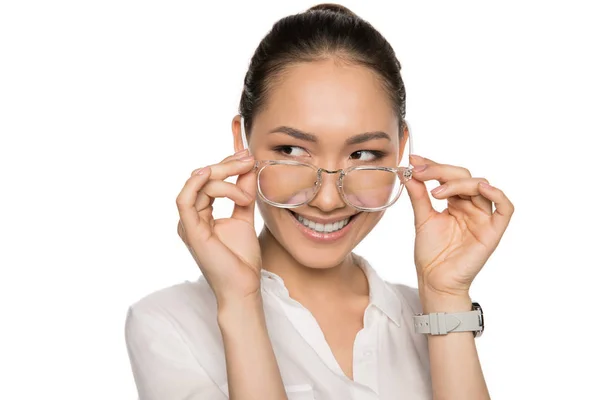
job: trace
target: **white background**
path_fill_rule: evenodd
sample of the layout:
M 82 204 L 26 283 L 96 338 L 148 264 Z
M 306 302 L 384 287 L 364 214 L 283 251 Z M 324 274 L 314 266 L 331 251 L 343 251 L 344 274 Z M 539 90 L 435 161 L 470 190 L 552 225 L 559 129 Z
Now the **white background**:
M 193 169 L 218 161 L 233 151 L 229 124 L 236 112 L 246 67 L 257 44 L 277 19 L 316 4 L 311 1 L 189 2 L 106 1 L 5 1 L 0 4 L 0 384 L 0 399 L 134 399 L 136 393 L 124 344 L 123 327 L 127 306 L 150 292 L 198 276 L 198 269 L 176 233 L 176 196 Z M 598 231 L 598 155 L 600 74 L 598 13 L 593 2 L 414 2 L 344 1 L 344 4 L 378 28 L 394 47 L 401 62 L 407 93 L 407 114 L 415 139 L 415 152 L 441 162 L 462 165 L 504 190 L 517 207 L 513 220 L 498 249 L 473 284 L 472 297 L 483 304 L 488 330 L 477 342 L 487 382 L 494 399 L 552 399 L 597 398 L 599 370 Z M 412 214 L 406 194 L 357 250 L 375 265 L 395 264 L 394 269 L 377 269 L 385 279 L 416 285 L 412 254 Z M 221 201 L 216 212 L 222 216 L 232 207 Z

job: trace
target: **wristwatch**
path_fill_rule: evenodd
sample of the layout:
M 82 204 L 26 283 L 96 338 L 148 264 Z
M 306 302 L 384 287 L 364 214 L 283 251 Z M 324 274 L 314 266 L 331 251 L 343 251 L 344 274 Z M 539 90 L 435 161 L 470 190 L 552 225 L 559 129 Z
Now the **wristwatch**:
M 413 315 L 414 328 L 416 333 L 435 335 L 445 335 L 452 332 L 461 332 L 472 331 L 475 337 L 481 336 L 484 329 L 484 321 L 482 308 L 478 302 L 472 302 L 472 311 L 455 313 L 446 313 L 442 312 L 438 313 L 422 314 Z

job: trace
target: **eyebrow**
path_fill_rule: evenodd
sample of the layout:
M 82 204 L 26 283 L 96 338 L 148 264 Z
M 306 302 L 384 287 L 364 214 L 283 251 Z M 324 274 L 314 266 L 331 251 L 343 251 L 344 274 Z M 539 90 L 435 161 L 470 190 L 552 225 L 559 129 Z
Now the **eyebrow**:
M 269 131 L 269 133 L 282 133 L 297 139 L 309 142 L 316 143 L 318 142 L 318 138 L 315 134 L 304 132 L 295 128 L 284 126 L 280 126 Z M 372 132 L 367 132 L 356 135 L 349 138 L 345 141 L 346 145 L 354 145 L 377 139 L 386 139 L 391 141 L 390 135 L 382 131 L 374 131 Z
M 316 143 L 318 142 L 317 136 L 313 134 L 302 131 L 291 127 L 285 126 L 280 126 L 269 131 L 269 133 L 283 133 L 294 138 L 305 141 Z
M 346 145 L 353 145 L 363 143 L 371 140 L 380 139 L 386 139 L 391 142 L 390 136 L 386 133 L 382 131 L 375 131 L 373 132 L 367 132 L 356 135 L 351 137 L 346 140 Z

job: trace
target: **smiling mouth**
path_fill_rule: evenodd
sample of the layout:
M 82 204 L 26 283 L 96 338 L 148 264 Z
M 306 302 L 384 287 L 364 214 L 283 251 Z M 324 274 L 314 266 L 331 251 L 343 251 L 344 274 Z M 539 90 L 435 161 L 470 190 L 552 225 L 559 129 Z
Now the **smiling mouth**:
M 300 224 L 315 232 L 327 234 L 338 231 L 344 228 L 357 214 L 351 216 L 351 217 L 343 219 L 330 223 L 325 224 L 316 222 L 306 218 L 290 210 L 288 210 Z

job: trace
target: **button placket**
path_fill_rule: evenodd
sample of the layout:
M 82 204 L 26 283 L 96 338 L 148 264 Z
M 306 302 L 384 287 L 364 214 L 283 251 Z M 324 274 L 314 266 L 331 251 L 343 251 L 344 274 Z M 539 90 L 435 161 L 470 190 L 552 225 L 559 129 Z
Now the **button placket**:
M 354 374 L 353 372 L 355 382 L 365 386 L 377 393 L 378 388 L 377 353 L 378 332 L 377 317 L 377 308 L 369 306 L 366 310 L 364 321 L 364 328 L 360 331 L 355 340 L 355 350 Z

